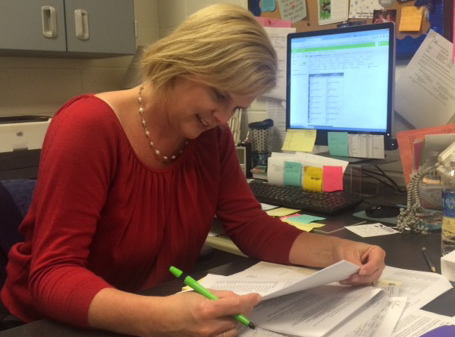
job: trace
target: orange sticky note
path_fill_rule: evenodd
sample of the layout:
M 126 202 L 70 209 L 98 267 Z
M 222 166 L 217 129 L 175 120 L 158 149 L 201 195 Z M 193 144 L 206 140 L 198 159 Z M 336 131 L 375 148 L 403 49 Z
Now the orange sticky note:
M 323 169 L 323 190 L 326 192 L 330 192 L 343 190 L 343 170 L 341 166 L 324 166 Z
M 304 172 L 303 187 L 305 190 L 321 192 L 322 190 L 322 179 L 323 169 L 318 167 L 306 166 L 304 168 Z
M 399 27 L 399 31 L 420 31 L 422 23 L 423 15 L 422 7 L 410 6 L 404 6 L 401 10 L 401 15 Z

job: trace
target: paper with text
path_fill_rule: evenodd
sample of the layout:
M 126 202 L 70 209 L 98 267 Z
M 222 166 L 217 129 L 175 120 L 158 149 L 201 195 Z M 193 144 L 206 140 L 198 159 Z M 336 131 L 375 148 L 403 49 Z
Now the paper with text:
M 349 156 L 353 157 L 362 158 L 370 158 L 383 159 L 385 158 L 384 145 L 384 135 L 360 134 L 348 134 L 349 146 Z
M 406 297 L 386 297 L 387 304 L 385 305 L 379 300 L 370 302 L 368 307 L 372 306 L 379 307 L 381 310 L 372 310 L 372 311 L 379 311 L 371 317 L 371 312 L 366 310 L 358 315 L 354 321 L 348 321 L 337 329 L 335 333 L 329 335 L 326 337 L 380 337 L 391 336 L 403 312 L 406 305 Z
M 286 56 L 287 34 L 295 32 L 297 30 L 294 28 L 276 27 L 264 27 L 271 42 L 277 54 L 278 67 L 277 72 L 277 84 L 274 89 L 264 95 L 265 97 L 269 97 L 278 99 L 282 100 L 286 100 L 286 63 L 287 61 Z
M 262 302 L 258 305 L 250 316 L 251 320 L 260 327 L 282 333 L 305 337 L 310 336 L 326 336 L 329 332 L 333 331 L 343 322 L 357 316 L 360 312 L 367 311 L 373 316 L 381 310 L 384 305 L 386 305 L 387 298 L 382 290 L 372 287 L 354 287 L 338 285 L 326 285 L 275 298 Z M 382 297 L 381 305 L 376 307 L 366 308 L 367 304 L 376 296 Z M 332 336 L 339 336 L 337 333 Z
M 348 17 L 349 1 L 347 0 L 336 0 L 326 1 L 318 0 L 318 24 L 321 25 L 331 24 L 331 23 L 347 21 Z
M 455 69 L 452 59 L 452 43 L 431 29 L 427 36 L 401 75 L 396 84 L 396 99 L 395 110 L 411 124 L 417 129 L 443 125 L 447 124 L 454 114 L 455 108 Z
M 284 270 L 289 274 L 292 269 L 283 269 L 283 265 L 263 262 L 259 262 L 260 267 L 253 269 L 246 269 L 245 271 L 229 276 L 207 275 L 202 282 L 208 288 L 220 290 L 230 290 L 238 294 L 246 294 L 254 292 L 258 293 L 262 296 L 264 300 L 289 294 L 338 281 L 346 279 L 351 275 L 358 271 L 359 267 L 347 261 L 343 260 L 330 266 L 306 276 L 302 274 L 297 275 L 284 277 Z M 256 273 L 260 269 L 260 274 Z
M 414 311 L 419 309 L 430 302 L 437 297 L 452 288 L 450 281 L 445 277 L 436 273 L 403 269 L 386 266 L 380 279 L 385 279 L 400 282 L 399 292 L 398 296 L 407 297 L 408 300 L 404 315 L 406 315 Z
M 386 267 L 379 282 L 373 287 L 357 287 L 343 286 L 335 283 L 298 290 L 281 296 L 279 289 L 290 288 L 303 281 L 309 280 L 316 284 L 314 280 L 320 278 L 320 283 L 329 282 L 332 277 L 328 278 L 317 274 L 339 274 L 338 269 L 344 266 L 344 260 L 342 263 L 331 266 L 318 272 L 312 269 L 261 262 L 241 272 L 229 276 L 209 275 L 201 282 L 209 288 L 231 290 L 239 294 L 257 292 L 272 299 L 262 301 L 249 317 L 261 330 L 240 333 L 241 337 L 312 336 L 337 337 L 376 337 L 391 336 L 391 331 L 394 330 L 393 337 L 416 337 L 425 332 L 455 320 L 451 318 L 424 312 L 419 309 L 452 287 L 451 283 L 444 277 L 438 274 L 390 267 Z
M 455 320 L 451 317 L 440 315 L 422 310 L 418 310 L 411 314 L 405 316 L 401 318 L 392 336 L 393 337 L 419 337 L 423 334 L 443 325 L 455 325 Z
M 240 327 L 239 337 L 286 337 L 287 335 L 280 334 L 273 332 L 257 327 L 255 328 L 257 329 L 251 329 L 247 327 Z
M 374 224 L 370 224 L 350 226 L 345 226 L 345 228 L 354 233 L 362 237 L 370 237 L 388 235 L 395 234 L 399 234 L 400 232 L 390 227 L 384 225 L 380 223 L 376 223 Z

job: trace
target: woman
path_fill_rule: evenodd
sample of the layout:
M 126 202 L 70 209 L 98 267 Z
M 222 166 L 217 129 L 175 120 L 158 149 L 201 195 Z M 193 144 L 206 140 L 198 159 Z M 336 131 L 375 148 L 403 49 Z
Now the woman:
M 232 315 L 240 313 L 248 315 L 261 299 L 258 294 L 238 296 L 230 292 L 217 292 L 220 301 L 210 301 L 195 293 L 178 294 L 167 297 L 149 297 L 132 294 L 142 289 L 154 286 L 172 277 L 167 269 L 172 265 L 188 271 L 195 262 L 216 214 L 222 220 L 225 231 L 246 255 L 273 262 L 323 267 L 345 258 L 361 266 L 360 272 L 345 282 L 349 284 L 368 284 L 378 279 L 384 267 L 384 252 L 379 247 L 302 232 L 266 215 L 255 200 L 240 169 L 231 133 L 226 123 L 237 109 L 245 109 L 258 97 L 276 84 L 276 55 L 264 31 L 248 11 L 234 5 L 214 5 L 195 13 L 172 34 L 149 47 L 145 52 L 142 61 L 144 82 L 139 86 L 128 90 L 76 97 L 61 108 L 52 121 L 43 146 L 38 184 L 30 210 L 20 229 L 26 240 L 12 248 L 9 258 L 8 278 L 2 292 L 2 301 L 12 314 L 26 322 L 49 317 L 80 326 L 98 328 L 140 336 L 238 336 L 237 325 Z

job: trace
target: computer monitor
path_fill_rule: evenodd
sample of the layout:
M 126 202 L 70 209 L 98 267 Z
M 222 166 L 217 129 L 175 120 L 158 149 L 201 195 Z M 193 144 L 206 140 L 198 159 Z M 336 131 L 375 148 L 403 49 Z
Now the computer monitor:
M 316 145 L 328 145 L 328 132 L 341 132 L 384 135 L 386 149 L 390 148 L 392 132 L 395 60 L 395 32 L 394 23 L 363 25 L 323 30 L 292 33 L 287 36 L 287 88 L 286 123 L 287 129 L 317 129 Z

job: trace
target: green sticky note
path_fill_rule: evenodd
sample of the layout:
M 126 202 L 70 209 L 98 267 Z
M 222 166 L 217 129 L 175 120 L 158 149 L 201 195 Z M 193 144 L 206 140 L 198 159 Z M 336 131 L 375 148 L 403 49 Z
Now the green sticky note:
M 275 11 L 276 7 L 276 0 L 262 0 L 261 7 L 263 12 L 271 12 Z
M 298 186 L 302 186 L 302 164 L 297 162 L 285 162 L 284 165 L 284 185 Z
M 328 135 L 328 139 L 329 153 L 332 155 L 345 156 L 349 156 L 349 136 L 347 132 L 329 132 Z

